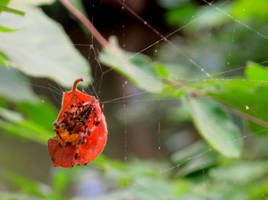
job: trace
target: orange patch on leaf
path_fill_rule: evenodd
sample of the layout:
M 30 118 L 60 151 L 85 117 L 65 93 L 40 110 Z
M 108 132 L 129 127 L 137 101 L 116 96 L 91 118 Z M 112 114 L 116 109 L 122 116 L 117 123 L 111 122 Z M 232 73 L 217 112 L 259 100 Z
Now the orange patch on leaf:
M 108 132 L 105 117 L 100 107 L 99 102 L 95 97 L 86 94 L 76 89 L 77 83 L 83 80 L 79 79 L 74 82 L 73 90 L 71 91 L 64 92 L 62 106 L 58 117 L 54 124 L 55 128 L 56 136 L 48 140 L 48 150 L 55 167 L 61 166 L 59 167 L 69 168 L 74 166 L 87 164 L 96 158 L 103 150 L 106 144 Z

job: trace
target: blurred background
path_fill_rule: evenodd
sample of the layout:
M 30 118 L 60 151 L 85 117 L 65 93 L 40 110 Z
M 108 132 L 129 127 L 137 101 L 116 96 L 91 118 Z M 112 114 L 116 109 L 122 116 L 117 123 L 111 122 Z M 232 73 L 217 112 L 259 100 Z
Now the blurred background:
M 240 158 L 228 158 L 213 150 L 199 135 L 187 110 L 187 103 L 171 96 L 153 94 L 138 88 L 128 78 L 102 63 L 99 58 L 102 47 L 84 27 L 63 6 L 60 2 L 44 1 L 40 3 L 28 1 L 11 1 L 9 6 L 25 12 L 25 16 L 17 16 L 18 22 L 12 19 L 4 12 L 0 14 L 0 24 L 14 28 L 28 27 L 24 24 L 34 24 L 34 29 L 19 36 L 19 30 L 12 30 L 0 32 L 0 54 L 5 61 L 0 68 L 0 199 L 123 199 L 200 200 L 211 199 L 227 200 L 264 199 L 268 198 L 268 164 L 266 160 L 268 155 L 267 145 L 268 139 L 265 128 L 250 129 L 245 121 L 238 117 L 232 116 L 235 123 L 240 129 L 244 145 Z M 206 72 L 212 75 L 214 79 L 238 77 L 243 75 L 246 64 L 250 61 L 263 65 L 267 65 L 268 25 L 268 2 L 264 0 L 220 0 L 216 1 L 194 0 L 79 0 L 71 2 L 86 15 L 104 37 L 116 36 L 122 49 L 139 54 L 144 54 L 154 60 L 165 64 L 174 76 L 178 75 L 181 79 L 196 83 L 206 77 Z M 80 89 L 97 97 L 104 106 L 104 113 L 107 120 L 109 135 L 108 143 L 102 155 L 90 165 L 68 169 L 54 168 L 48 154 L 46 142 L 48 138 L 53 137 L 53 122 L 61 105 L 62 92 L 70 88 L 72 81 L 83 72 L 91 73 L 91 84 L 89 80 Z M 61 39 L 70 38 L 68 45 L 61 46 L 48 22 L 37 16 L 38 10 L 63 27 Z M 53 58 L 62 53 L 67 53 L 72 43 L 72 52 L 77 50 L 84 58 L 71 65 L 68 57 L 59 56 L 65 62 Z M 47 53 L 54 63 L 49 68 Z M 70 65 L 67 72 L 64 68 L 68 61 Z M 49 37 L 39 42 L 38 37 Z M 36 71 L 28 66 L 38 67 Z M 61 69 L 56 68 L 56 64 L 61 65 Z M 29 58 L 24 62 L 24 56 Z

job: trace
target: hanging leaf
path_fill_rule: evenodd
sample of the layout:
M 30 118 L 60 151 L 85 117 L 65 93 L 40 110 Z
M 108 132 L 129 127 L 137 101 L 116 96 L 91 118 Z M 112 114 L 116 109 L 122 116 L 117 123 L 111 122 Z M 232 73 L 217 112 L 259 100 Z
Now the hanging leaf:
M 205 97 L 201 97 L 199 98 L 189 98 L 189 102 L 191 113 L 194 123 L 202 137 L 216 150 L 220 153 L 227 157 L 233 157 L 235 158 L 240 156 L 242 144 L 242 138 L 240 132 L 238 128 L 232 121 L 230 116 L 222 109 L 218 103 Z

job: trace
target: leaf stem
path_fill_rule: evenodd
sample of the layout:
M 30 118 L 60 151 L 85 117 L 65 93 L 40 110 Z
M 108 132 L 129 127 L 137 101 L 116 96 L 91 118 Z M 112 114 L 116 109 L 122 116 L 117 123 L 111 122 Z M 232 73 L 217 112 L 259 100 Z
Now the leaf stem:
M 74 100 L 75 98 L 76 100 L 76 89 L 79 82 L 83 81 L 83 79 L 81 78 L 77 79 L 76 79 L 73 85 L 72 92 Z
M 107 48 L 111 46 L 110 44 L 99 32 L 89 20 L 77 9 L 67 0 L 60 0 L 60 1 L 64 6 L 67 9 L 85 26 L 92 34 L 102 46 Z

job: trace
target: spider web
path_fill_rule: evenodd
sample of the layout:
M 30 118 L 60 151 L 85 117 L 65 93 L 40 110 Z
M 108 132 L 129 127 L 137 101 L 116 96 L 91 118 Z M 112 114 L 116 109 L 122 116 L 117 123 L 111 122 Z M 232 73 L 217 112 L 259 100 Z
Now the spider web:
M 123 80 L 120 84 L 122 94 L 108 99 L 103 99 L 103 82 L 108 74 L 112 73 L 114 69 L 108 69 L 103 66 L 98 59 L 100 51 L 96 46 L 96 43 L 92 35 L 89 44 L 73 44 L 77 46 L 84 46 L 88 47 L 88 56 L 89 62 L 93 60 L 97 68 L 94 75 L 94 84 L 91 86 L 89 94 L 93 94 L 107 107 L 111 104 L 116 104 L 122 107 L 123 131 L 118 131 L 121 133 L 115 133 L 116 130 L 109 130 L 110 138 L 115 137 L 122 142 L 119 151 L 123 152 L 122 159 L 127 161 L 129 156 L 129 129 L 130 125 L 127 119 L 130 112 L 128 109 L 130 103 L 137 104 L 147 101 L 154 102 L 160 102 L 160 104 L 167 104 L 179 101 L 176 99 L 150 98 L 146 98 L 147 94 L 146 92 L 138 90 L 131 84 L 129 84 L 128 80 Z M 201 16 L 192 18 L 191 20 L 169 33 L 164 35 L 138 14 L 133 9 L 127 5 L 126 0 L 117 0 L 121 5 L 121 12 L 126 12 L 131 15 L 153 33 L 161 39 L 159 39 L 136 52 L 134 56 L 139 55 L 149 50 L 154 49 L 154 53 L 157 53 L 159 48 L 165 43 L 171 48 L 170 51 L 175 51 L 179 54 L 192 66 L 198 69 L 205 76 L 197 80 L 191 80 L 194 81 L 201 81 L 208 78 L 211 79 L 217 79 L 219 76 L 231 74 L 234 72 L 244 70 L 245 66 L 237 66 L 233 69 L 220 72 L 213 75 L 206 70 L 206 66 L 200 64 L 186 52 L 181 49 L 172 41 L 172 37 L 174 37 L 184 29 L 198 21 Z M 235 18 L 231 15 L 214 4 L 214 1 L 210 2 L 206 0 L 201 0 L 203 3 L 229 18 L 234 22 L 238 24 L 264 40 L 268 39 L 266 35 L 260 32 L 249 25 Z M 156 159 L 161 157 L 162 146 L 164 143 L 162 140 L 162 127 L 160 118 L 156 124 L 155 135 L 157 137 L 155 145 L 156 153 Z M 125 38 L 127 37 L 125 30 L 127 25 L 122 23 L 121 34 L 121 47 L 126 48 Z M 214 150 L 210 147 L 209 149 L 185 160 L 185 162 L 199 158 Z M 178 165 L 174 165 L 167 168 L 159 169 L 159 173 L 166 173 L 173 169 L 178 168 L 185 163 L 181 163 Z M 98 9 L 101 5 L 102 1 L 97 4 L 92 0 L 91 4 L 94 9 Z M 251 135 L 243 135 L 243 140 L 253 136 Z M 258 63 L 263 64 L 268 63 L 268 60 L 263 61 Z M 92 14 L 91 21 L 94 25 L 94 18 Z M 259 132 L 267 130 L 265 128 Z
M 137 121 L 134 126 L 131 121 L 128 120 L 133 111 L 130 107 L 136 106 L 145 102 L 154 103 L 158 104 L 161 108 L 171 105 L 179 106 L 179 99 L 165 99 L 157 97 L 149 97 L 148 93 L 140 90 L 131 84 L 128 80 L 121 77 L 121 80 L 115 80 L 118 90 L 115 95 L 106 99 L 105 94 L 106 88 L 103 87 L 109 84 L 104 84 L 107 80 L 107 76 L 111 74 L 114 70 L 106 67 L 101 64 L 98 58 L 100 50 L 95 39 L 91 36 L 88 43 L 82 44 L 73 44 L 79 47 L 86 47 L 88 52 L 87 59 L 96 67 L 92 74 L 94 82 L 89 88 L 83 89 L 90 94 L 96 96 L 105 107 L 105 115 L 108 116 L 109 138 L 108 144 L 109 150 L 114 151 L 112 155 L 117 154 L 122 160 L 126 161 L 135 156 L 129 146 L 130 141 L 135 139 L 135 137 L 139 137 L 139 133 L 133 134 L 133 129 L 137 128 L 137 131 L 141 130 Z M 121 4 L 121 13 L 127 12 L 154 34 L 160 38 L 159 39 L 136 52 L 134 56 L 137 56 L 149 50 L 154 49 L 153 53 L 157 54 L 159 49 L 164 43 L 171 48 L 170 51 L 174 51 L 181 55 L 189 65 L 196 68 L 204 75 L 197 80 L 188 80 L 197 82 L 206 79 L 216 79 L 220 76 L 225 75 L 230 75 L 235 72 L 244 70 L 245 66 L 235 66 L 234 69 L 223 71 L 212 75 L 207 69 L 207 67 L 200 64 L 189 54 L 178 47 L 172 39 L 184 29 L 198 21 L 200 17 L 194 17 L 188 22 L 169 33 L 164 35 L 138 14 L 131 8 L 127 4 L 127 0 L 118 0 Z M 156 139 L 152 142 L 150 137 L 145 138 L 143 146 L 140 150 L 144 150 L 144 146 L 149 142 L 150 147 L 154 148 L 153 159 L 159 160 L 163 159 L 167 155 L 167 151 L 163 137 L 166 133 L 164 129 L 166 128 L 166 122 L 161 117 L 161 109 L 156 112 L 156 122 L 153 127 L 145 127 L 142 131 L 147 130 L 151 131 Z M 228 13 L 207 0 L 201 0 L 202 2 L 211 7 L 216 11 L 231 19 L 235 23 L 248 30 L 264 40 L 268 40 L 268 36 L 255 29 L 248 24 L 236 19 Z M 212 151 L 212 147 L 196 155 L 188 158 L 182 163 L 168 167 L 158 169 L 158 173 L 167 173 L 174 169 L 179 168 L 186 162 L 192 160 L 200 158 Z M 50 84 L 47 89 L 56 94 L 55 101 L 60 102 L 62 89 Z M 123 23 L 121 29 L 121 46 L 123 49 L 127 46 L 125 40 L 127 36 L 126 31 L 127 24 Z M 109 124 L 109 120 L 117 115 L 122 115 L 119 117 L 122 121 L 122 127 L 120 130 L 115 124 Z M 97 11 L 102 4 L 102 0 L 97 3 L 91 0 L 91 6 Z M 244 141 L 254 135 L 250 134 L 245 134 L 242 136 Z M 267 64 L 268 60 L 264 60 L 259 64 Z M 112 111 L 116 109 L 122 110 L 116 113 L 108 111 Z M 94 25 L 94 14 L 90 19 Z M 265 128 L 258 132 L 266 131 Z M 34 86 L 43 87 L 40 84 Z M 152 119 L 148 118 L 148 123 Z M 194 141 L 188 142 L 188 145 Z

